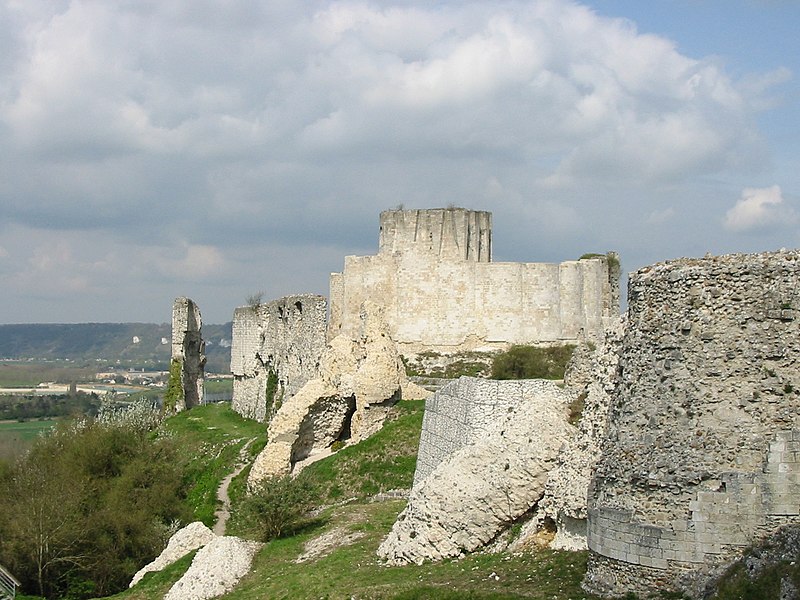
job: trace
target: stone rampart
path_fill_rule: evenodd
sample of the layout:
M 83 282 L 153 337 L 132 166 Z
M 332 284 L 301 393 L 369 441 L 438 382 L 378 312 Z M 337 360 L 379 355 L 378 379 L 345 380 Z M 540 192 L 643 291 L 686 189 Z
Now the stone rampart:
M 293 395 L 308 381 L 318 375 L 320 358 L 325 348 L 327 301 L 323 296 L 307 294 L 286 297 L 266 303 L 238 308 L 234 311 L 231 356 L 231 370 L 234 376 L 232 408 L 243 416 L 261 421 L 269 420 L 283 398 Z
M 202 318 L 198 307 L 191 299 L 184 297 L 179 297 L 174 300 L 172 312 L 172 331 L 171 360 L 180 362 L 181 370 L 182 401 L 174 409 L 179 411 L 203 404 L 204 392 L 205 344 L 202 338 Z
M 382 213 L 380 251 L 376 256 L 345 257 L 344 271 L 331 275 L 331 318 L 328 332 L 329 338 L 342 334 L 353 336 L 357 330 L 359 306 L 368 299 L 383 305 L 392 336 L 402 354 L 409 355 L 432 350 L 447 354 L 475 350 L 499 350 L 514 344 L 555 344 L 602 338 L 605 320 L 619 316 L 618 261 L 601 256 L 557 264 L 535 263 L 491 263 L 491 214 L 455 208 L 412 211 L 391 211 Z
M 619 359 L 619 382 L 610 407 L 607 434 L 589 492 L 588 525 L 589 567 L 584 585 L 590 591 L 606 595 L 647 594 L 659 589 L 680 589 L 698 598 L 709 579 L 748 545 L 800 517 L 800 371 L 797 364 L 800 353 L 800 253 L 794 250 L 750 255 L 734 255 L 667 262 L 642 269 L 630 276 L 628 324 Z
M 426 401 L 414 481 L 415 486 L 426 478 L 437 466 L 451 458 L 454 453 L 463 447 L 481 440 L 496 424 L 504 419 L 515 406 L 530 402 L 540 402 L 545 398 L 557 405 L 566 406 L 572 397 L 552 382 L 544 380 L 526 380 L 506 381 L 490 380 L 468 377 L 462 377 L 442 388 Z

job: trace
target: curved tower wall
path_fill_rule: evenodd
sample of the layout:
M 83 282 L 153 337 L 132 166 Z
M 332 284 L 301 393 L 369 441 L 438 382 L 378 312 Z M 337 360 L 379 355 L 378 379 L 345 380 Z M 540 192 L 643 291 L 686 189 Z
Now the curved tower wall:
M 748 545 L 783 524 L 800 520 L 800 288 L 800 253 L 785 251 L 752 255 L 733 255 L 693 260 L 684 259 L 648 267 L 630 275 L 628 326 L 623 342 L 618 385 L 610 409 L 607 436 L 589 492 L 588 543 L 591 560 L 584 585 L 589 591 L 610 595 L 677 587 L 696 595 L 715 568 L 730 561 Z

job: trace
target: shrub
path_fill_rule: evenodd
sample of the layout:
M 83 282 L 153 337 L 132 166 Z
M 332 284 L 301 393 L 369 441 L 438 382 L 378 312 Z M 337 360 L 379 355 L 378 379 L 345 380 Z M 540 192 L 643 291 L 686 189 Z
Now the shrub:
M 124 588 L 138 567 L 151 560 L 163 546 L 165 524 L 188 517 L 182 505 L 183 491 L 182 473 L 175 460 L 175 448 L 168 440 L 154 439 L 140 421 L 82 419 L 71 423 L 62 423 L 49 435 L 38 438 L 26 456 L 12 467 L 11 477 L 5 476 L 0 483 L 0 503 L 5 518 L 0 520 L 0 562 L 9 566 L 20 579 L 25 590 L 34 590 L 46 597 L 79 598 L 109 594 Z
M 183 403 L 184 399 L 184 393 L 182 379 L 182 361 L 178 359 L 172 359 L 170 365 L 169 378 L 163 401 L 163 409 L 166 414 L 171 414 L 175 412 L 178 405 Z
M 491 378 L 503 380 L 516 379 L 563 379 L 565 367 L 575 349 L 575 345 L 568 345 L 548 347 L 539 347 L 516 345 L 504 352 L 498 353 L 493 359 Z
M 314 507 L 316 496 L 313 486 L 304 478 L 293 478 L 289 475 L 268 479 L 262 482 L 246 496 L 235 510 L 234 517 L 237 521 L 237 526 L 260 541 L 267 541 L 294 534 L 309 523 L 308 513 Z

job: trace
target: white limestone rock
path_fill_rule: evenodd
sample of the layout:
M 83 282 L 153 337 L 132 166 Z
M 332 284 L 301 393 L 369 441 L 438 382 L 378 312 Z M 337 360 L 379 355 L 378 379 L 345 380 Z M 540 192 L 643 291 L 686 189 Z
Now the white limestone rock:
M 557 465 L 550 474 L 540 506 L 544 516 L 550 517 L 556 524 L 556 535 L 550 547 L 561 550 L 586 550 L 587 492 L 593 469 L 601 454 L 601 444 L 605 433 L 608 411 L 614 386 L 623 329 L 621 319 L 614 326 L 607 329 L 604 342 L 593 352 L 578 351 L 579 360 L 571 361 L 571 368 L 565 377 L 568 385 L 573 380 L 573 393 L 584 395 L 584 407 L 578 426 L 578 432 L 562 449 L 557 459 Z
M 170 539 L 166 547 L 156 559 L 137 572 L 130 583 L 129 587 L 136 585 L 146 573 L 161 570 L 191 552 L 206 545 L 217 536 L 202 523 L 198 521 L 190 524 L 176 532 Z
M 188 570 L 172 587 L 165 596 L 164 600 L 206 600 L 221 596 L 232 590 L 236 585 L 250 570 L 254 556 L 263 544 L 230 536 L 220 536 L 215 538 L 198 552 Z
M 543 494 L 549 471 L 553 468 L 559 449 L 576 431 L 567 421 L 565 395 L 543 394 L 538 397 L 508 407 L 506 414 L 488 429 L 484 437 L 455 451 L 450 460 L 441 463 L 412 489 L 408 505 L 399 516 L 386 540 L 379 546 L 378 555 L 392 564 L 419 563 L 453 557 L 478 549 L 494 539 L 500 531 L 534 506 Z
M 321 379 L 315 379 L 310 381 L 296 394 L 283 404 L 271 421 L 268 430 L 268 443 L 253 463 L 248 480 L 250 487 L 267 478 L 288 475 L 294 463 L 330 446 L 342 432 L 349 409 L 349 403 L 339 395 L 335 387 Z

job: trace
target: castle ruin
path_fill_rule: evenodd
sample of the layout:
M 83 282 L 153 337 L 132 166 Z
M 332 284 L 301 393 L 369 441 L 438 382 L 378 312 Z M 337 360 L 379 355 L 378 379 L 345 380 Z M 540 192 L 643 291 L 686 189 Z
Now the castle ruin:
M 384 211 L 380 216 L 380 240 L 378 254 L 373 256 L 346 256 L 343 272 L 332 274 L 330 280 L 331 315 L 328 330 L 329 339 L 341 333 L 351 335 L 358 329 L 360 305 L 368 299 L 384 307 L 391 334 L 401 353 L 406 356 L 426 351 L 450 354 L 466 351 L 502 350 L 513 344 L 561 344 L 602 337 L 604 320 L 619 315 L 618 262 L 603 255 L 556 264 L 492 262 L 492 221 L 490 212 L 453 208 L 440 209 Z
M 307 294 L 286 297 L 266 303 L 257 303 L 234 310 L 231 355 L 231 368 L 234 378 L 232 409 L 243 416 L 261 421 L 268 421 L 277 409 L 283 399 L 292 396 L 308 381 L 317 377 L 322 354 L 325 348 L 327 301 L 323 296 Z
M 173 408 L 177 411 L 185 410 L 203 403 L 204 393 L 205 344 L 202 338 L 202 318 L 198 307 L 191 299 L 184 297 L 179 297 L 174 300 L 172 314 L 172 332 L 171 359 L 174 364 L 180 364 L 180 385 L 182 389 L 181 397 Z
M 676 260 L 644 268 L 630 276 L 628 322 L 621 347 L 617 386 L 610 405 L 606 436 L 589 491 L 587 539 L 591 557 L 584 587 L 591 592 L 613 597 L 630 593 L 649 594 L 661 589 L 678 589 L 699 598 L 710 580 L 748 546 L 783 525 L 797 522 L 800 515 L 800 319 L 800 251 L 779 252 Z

